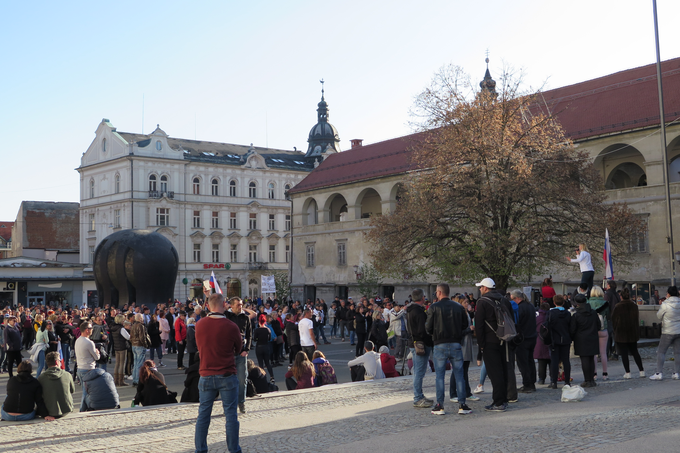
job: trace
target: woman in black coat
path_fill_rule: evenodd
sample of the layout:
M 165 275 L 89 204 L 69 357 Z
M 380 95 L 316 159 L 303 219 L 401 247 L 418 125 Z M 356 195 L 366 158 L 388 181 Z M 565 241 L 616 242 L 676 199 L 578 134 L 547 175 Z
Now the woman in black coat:
M 364 315 L 365 310 L 363 306 L 360 306 L 355 315 L 355 332 L 357 337 L 356 344 L 355 356 L 359 356 L 363 354 L 364 348 L 364 344 L 366 340 L 366 335 L 367 331 L 366 326 L 366 318 Z
M 373 318 L 373 322 L 370 331 L 369 340 L 374 342 L 375 349 L 379 350 L 380 346 L 388 346 L 387 324 L 383 320 L 382 312 L 378 310 L 374 312 Z
M 637 343 L 639 340 L 639 312 L 637 304 L 630 299 L 630 294 L 628 289 L 624 288 L 621 293 L 621 301 L 617 303 L 611 315 L 617 351 L 621 357 L 625 372 L 623 379 L 631 379 L 629 359 L 628 354 L 632 355 L 640 372 L 640 377 L 645 377 L 645 373 L 640 355 L 637 348 Z
M 199 390 L 198 385 L 200 378 L 199 370 L 200 368 L 200 359 L 199 354 L 196 354 L 194 363 L 185 370 L 186 377 L 184 383 L 184 390 L 181 397 L 181 402 L 190 402 L 195 403 L 199 402 Z
M 2 420 L 11 421 L 21 421 L 32 420 L 38 415 L 45 417 L 46 420 L 54 420 L 54 418 L 49 416 L 42 394 L 42 387 L 38 380 L 31 375 L 32 371 L 32 366 L 30 360 L 24 360 L 19 365 L 17 369 L 17 374 L 8 380 L 6 389 L 7 396 L 1 410 Z
M 601 324 L 597 313 L 588 305 L 587 300 L 583 295 L 579 294 L 574 297 L 574 301 L 577 307 L 575 312 L 570 321 L 570 334 L 574 343 L 574 351 L 576 355 L 580 356 L 584 378 L 584 382 L 581 387 L 596 387 L 594 379 L 595 374 L 594 365 L 594 356 L 600 353 L 598 332 L 601 328 Z
M 145 406 L 158 405 L 176 403 L 176 393 L 169 391 L 166 386 L 163 375 L 159 373 L 153 361 L 147 359 L 140 370 L 140 376 L 136 394 L 134 400 L 134 404 Z

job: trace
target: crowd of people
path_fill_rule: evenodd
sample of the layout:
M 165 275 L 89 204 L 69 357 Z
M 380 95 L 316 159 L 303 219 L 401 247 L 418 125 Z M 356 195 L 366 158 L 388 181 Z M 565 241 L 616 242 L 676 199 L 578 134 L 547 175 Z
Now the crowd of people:
M 451 295 L 449 285 L 439 284 L 431 302 L 421 290 L 415 290 L 402 305 L 387 298 L 336 299 L 328 306 L 324 300 L 279 304 L 277 300 L 251 301 L 234 297 L 227 301 L 220 294 L 206 295 L 207 301 L 170 302 L 153 308 L 132 304 L 117 308 L 22 307 L 2 310 L 0 368 L 9 374 L 7 398 L 2 406 L 2 420 L 27 420 L 40 416 L 50 421 L 72 412 L 75 385 L 82 385 L 81 411 L 120 408 L 117 387 L 129 385 L 128 378 L 137 389 L 132 404 L 146 406 L 177 402 L 177 393 L 168 389 L 162 372 L 164 355 L 176 354 L 176 367 L 186 373 L 181 402 L 200 402 L 195 439 L 197 451 L 205 451 L 212 402 L 220 395 L 226 415 L 228 451 L 239 451 L 237 412 L 246 413 L 245 398 L 278 390 L 272 368 L 289 363 L 284 382 L 288 391 L 338 383 L 334 369 L 318 346 L 336 339 L 354 346 L 355 358 L 347 363 L 353 381 L 382 379 L 413 373 L 414 407 L 429 408 L 436 415 L 445 414 L 445 370 L 452 370 L 448 387 L 450 401 L 457 403 L 459 415 L 473 412 L 466 402 L 479 400 L 487 376 L 494 386 L 488 411 L 502 412 L 522 394 L 534 392 L 538 383 L 553 389 L 572 383 L 570 356 L 579 356 L 583 373 L 582 387 L 594 387 L 598 378 L 608 380 L 608 360 L 620 356 L 625 370 L 624 379 L 631 378 L 629 356 L 633 357 L 642 378 L 646 376 L 637 347 L 639 336 L 639 307 L 627 288 L 617 290 L 616 282 L 608 281 L 606 291 L 591 282 L 586 270 L 583 282 L 573 295 L 556 294 L 550 277 L 543 282 L 541 303 L 536 308 L 519 289 L 501 295 L 490 277 L 479 282 L 479 300 L 467 293 Z M 676 287 L 671 286 L 657 314 L 663 325 L 656 372 L 650 379 L 662 380 L 666 350 L 673 345 L 675 354 L 680 353 L 680 298 Z M 435 373 L 435 399 L 424 396 L 422 382 L 427 370 Z M 482 367 L 479 385 L 471 385 L 468 374 L 471 361 Z M 680 361 L 676 361 L 673 379 L 680 379 Z M 521 373 L 521 386 L 516 382 L 515 364 Z M 256 362 L 247 358 L 254 346 Z M 113 375 L 106 369 L 115 360 Z M 188 355 L 188 368 L 184 368 L 184 354 Z M 23 360 L 22 349 L 32 358 Z

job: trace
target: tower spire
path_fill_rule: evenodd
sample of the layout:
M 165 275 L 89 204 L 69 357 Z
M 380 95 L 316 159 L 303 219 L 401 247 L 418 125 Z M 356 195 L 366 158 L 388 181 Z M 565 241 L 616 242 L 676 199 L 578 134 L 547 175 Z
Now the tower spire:
M 489 63 L 489 57 L 488 59 L 489 52 L 487 48 L 485 61 L 486 63 L 486 70 L 484 78 L 480 83 L 480 87 L 482 92 L 488 92 L 494 96 L 498 95 L 497 94 L 495 89 L 496 83 L 491 77 L 488 65 Z
M 325 83 L 323 79 L 323 77 L 320 81 L 320 82 L 322 86 L 321 90 L 322 96 L 322 102 L 324 99 L 324 83 Z

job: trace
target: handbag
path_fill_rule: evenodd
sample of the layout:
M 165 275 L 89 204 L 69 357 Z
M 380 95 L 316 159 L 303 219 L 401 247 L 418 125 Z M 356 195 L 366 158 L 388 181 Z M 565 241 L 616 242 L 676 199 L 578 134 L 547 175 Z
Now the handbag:
M 415 341 L 414 344 L 415 350 L 417 355 L 421 356 L 425 356 L 426 354 L 426 350 L 425 343 L 422 341 Z
M 284 342 L 284 340 L 283 335 L 278 335 L 276 338 L 276 343 L 279 344 L 283 344 Z
M 100 357 L 96 362 L 96 363 L 101 364 L 105 364 L 108 362 L 109 356 L 107 352 L 107 350 L 106 345 L 102 343 L 103 344 L 98 344 L 96 347 L 99 352 Z
M 143 339 L 145 348 L 148 349 L 151 347 L 151 341 L 150 337 L 148 333 L 145 333 L 145 335 Z

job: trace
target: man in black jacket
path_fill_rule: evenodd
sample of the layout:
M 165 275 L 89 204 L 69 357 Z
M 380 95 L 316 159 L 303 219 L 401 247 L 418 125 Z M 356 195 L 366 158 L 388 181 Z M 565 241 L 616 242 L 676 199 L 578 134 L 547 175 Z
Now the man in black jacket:
M 476 305 L 475 324 L 478 345 L 483 357 L 487 372 L 493 387 L 493 403 L 484 408 L 489 411 L 501 412 L 507 409 L 508 398 L 507 388 L 508 382 L 507 367 L 508 347 L 507 342 L 501 342 L 495 332 L 498 327 L 496 312 L 497 307 L 507 314 L 512 314 L 513 310 L 509 301 L 495 290 L 495 282 L 489 277 L 476 284 L 480 289 L 481 296 Z
M 464 335 L 470 331 L 466 312 L 462 306 L 449 298 L 450 289 L 448 284 L 438 284 L 436 292 L 437 301 L 429 307 L 427 314 L 426 329 L 427 333 L 432 335 L 434 346 L 434 358 L 436 377 L 436 387 L 437 403 L 431 412 L 436 415 L 444 415 L 444 409 L 446 360 L 452 364 L 452 378 L 454 375 L 457 389 L 457 395 L 459 406 L 458 414 L 468 414 L 473 411 L 466 405 L 466 394 L 463 357 L 461 342 Z
M 522 340 L 517 346 L 515 353 L 518 367 L 522 376 L 522 386 L 518 391 L 522 393 L 530 393 L 535 392 L 536 372 L 533 355 L 537 340 L 536 319 L 536 312 L 533 306 L 526 298 L 520 289 L 511 291 L 511 297 L 518 305 L 518 316 L 517 331 Z
M 341 341 L 344 342 L 345 340 L 345 330 L 347 326 L 347 320 L 346 322 L 347 313 L 347 309 L 345 300 L 341 299 L 339 307 L 336 311 L 336 319 L 338 319 L 338 324 L 340 332 Z M 349 336 L 349 330 L 348 333 Z
M 246 365 L 247 361 L 247 357 L 251 347 L 252 339 L 252 324 L 249 316 L 256 314 L 252 311 L 244 308 L 242 300 L 238 297 L 232 297 L 229 301 L 230 310 L 224 312 L 226 318 L 233 322 L 238 326 L 243 342 L 241 353 L 235 357 L 235 362 L 239 383 L 239 391 L 238 408 L 241 413 L 246 413 L 245 405 L 247 369 Z
M 423 408 L 431 408 L 434 402 L 424 396 L 422 389 L 422 382 L 428 365 L 433 346 L 432 336 L 426 332 L 426 325 L 427 315 L 424 306 L 424 293 L 422 289 L 415 289 L 412 293 L 413 302 L 407 308 L 407 329 L 412 338 L 411 349 L 410 348 L 413 362 L 413 373 L 414 407 Z

